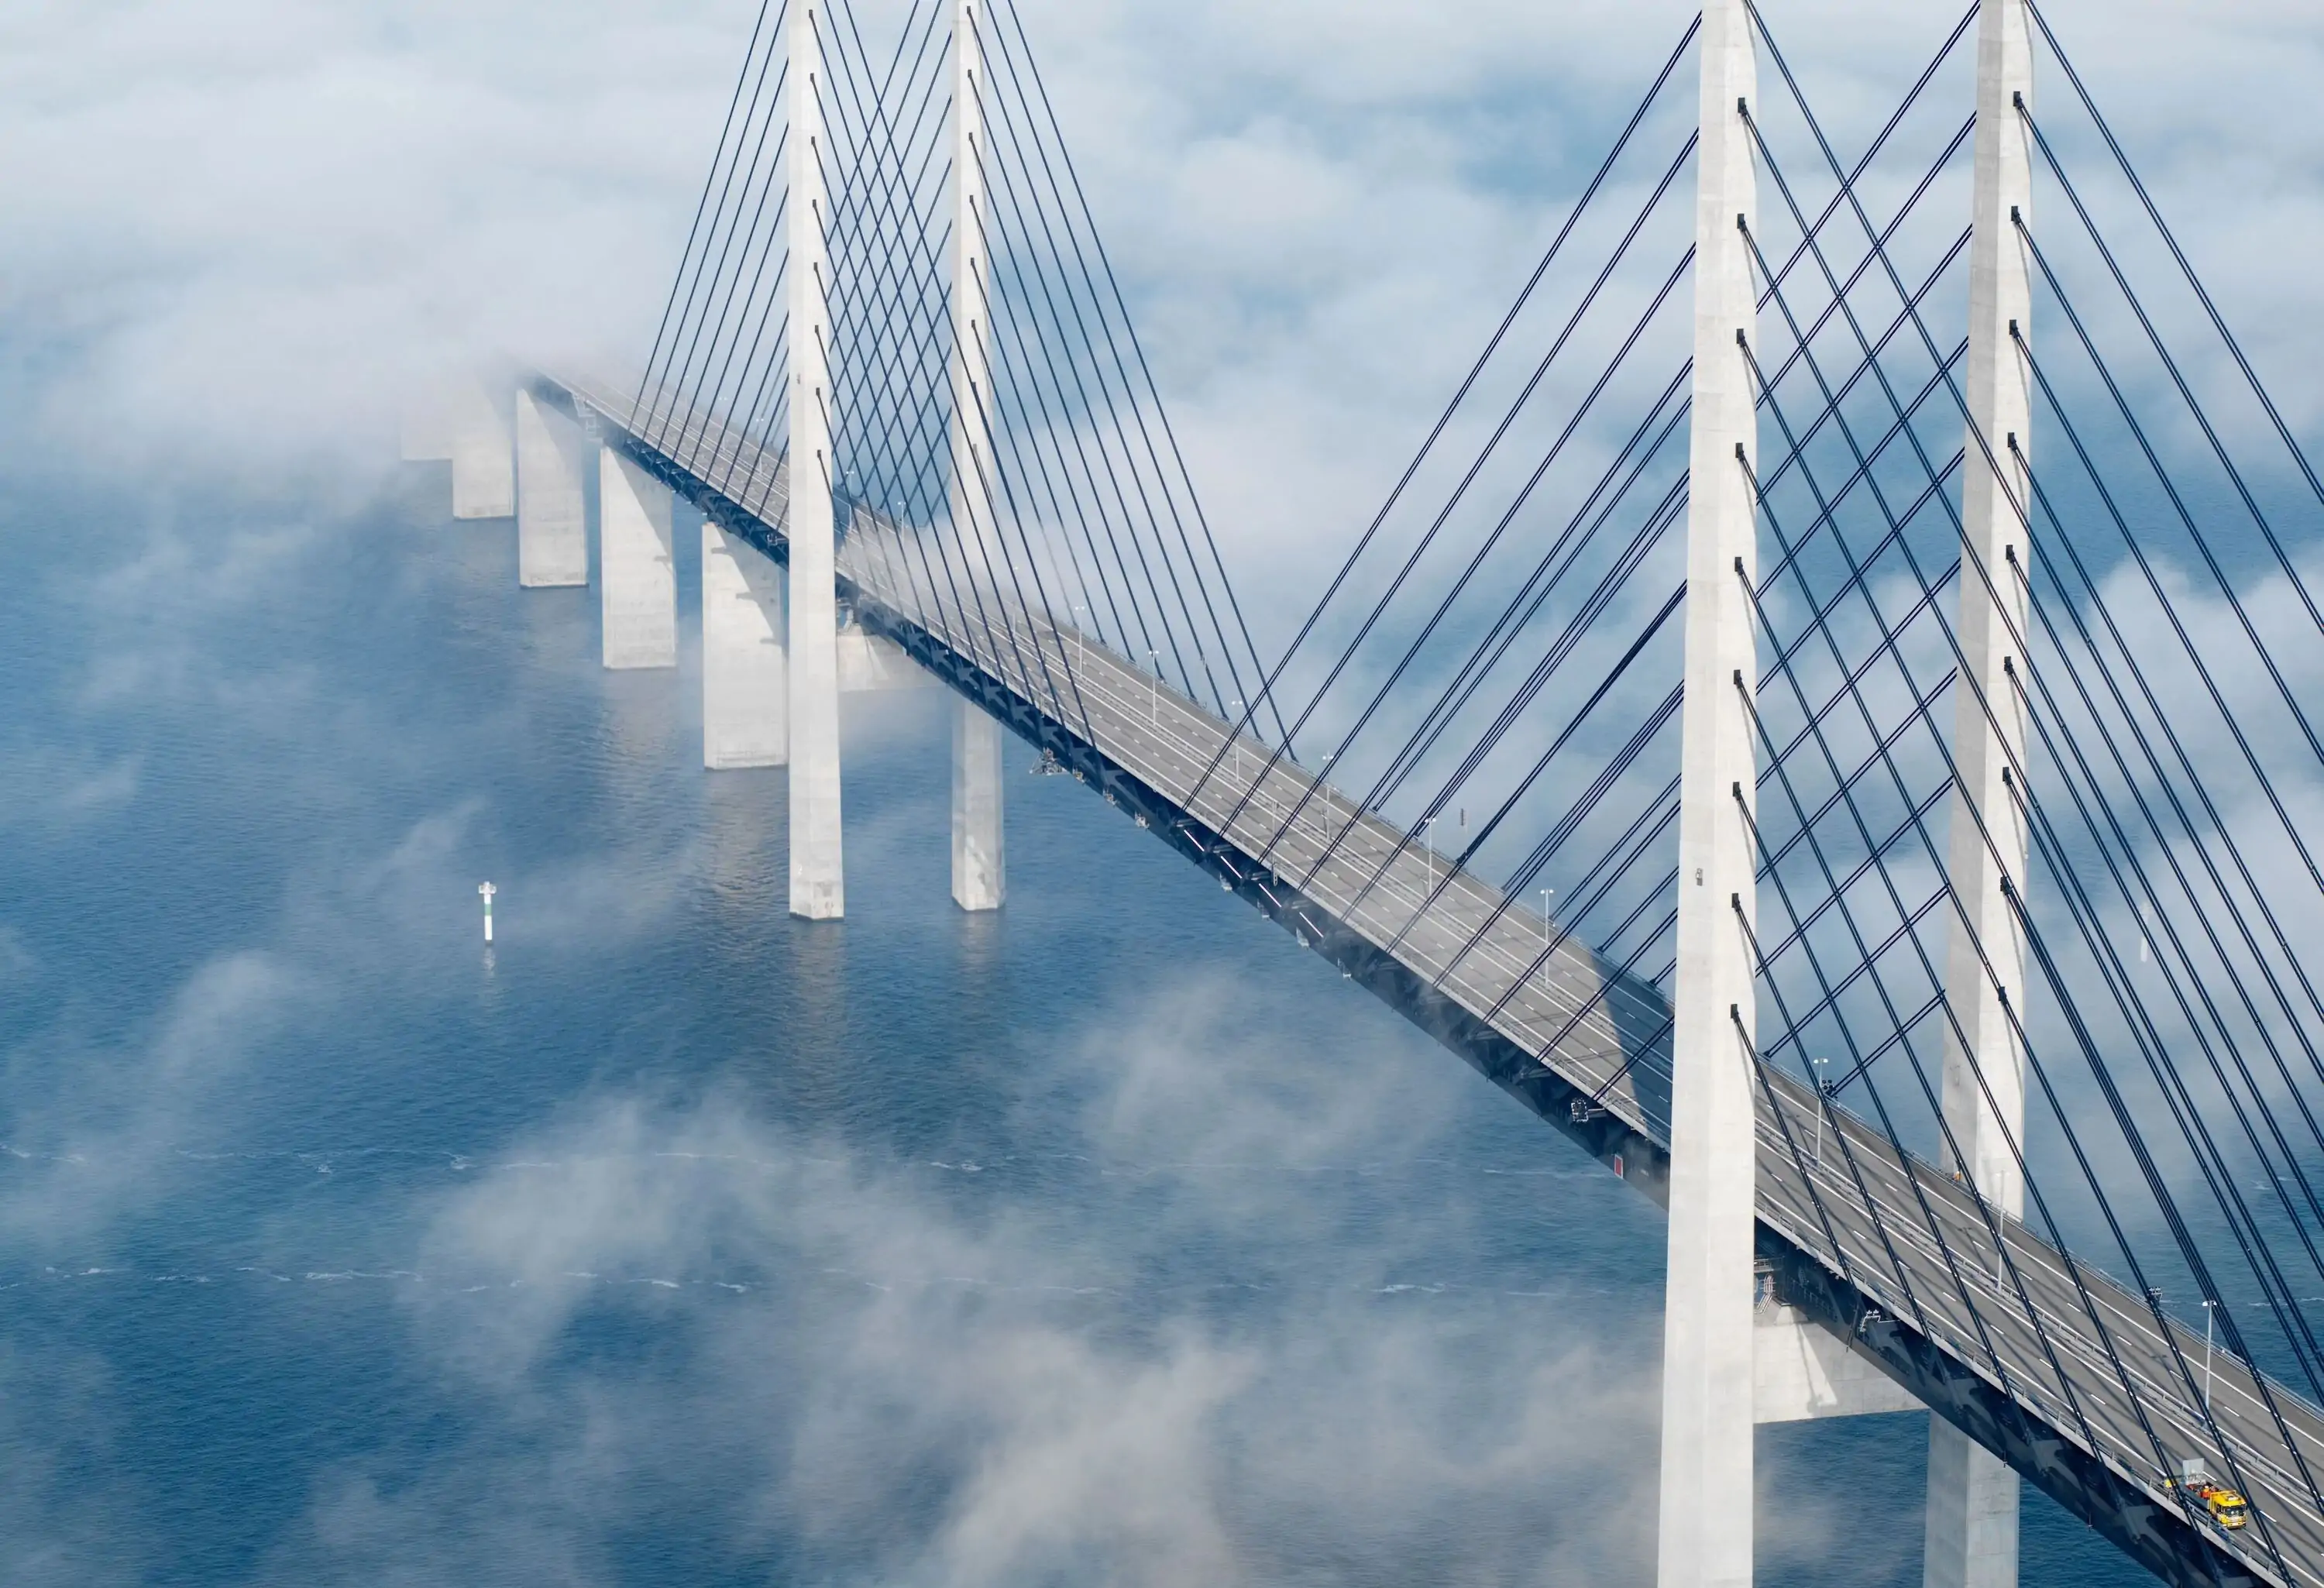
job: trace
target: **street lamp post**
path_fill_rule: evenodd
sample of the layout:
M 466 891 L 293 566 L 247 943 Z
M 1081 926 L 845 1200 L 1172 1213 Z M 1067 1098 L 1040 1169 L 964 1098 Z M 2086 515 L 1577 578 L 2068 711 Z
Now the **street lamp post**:
M 1434 891 L 1434 855 L 1432 828 L 1437 817 L 1430 817 L 1422 819 L 1418 827 L 1423 837 L 1426 861 L 1426 871 L 1429 893 Z
M 2213 1337 L 2215 1311 L 2219 1304 L 2216 1299 L 2206 1298 L 2202 1304 L 2206 1313 L 2206 1344 L 2204 1364 L 2204 1383 L 2203 1397 L 2206 1412 L 2209 1412 L 2211 1405 Z
M 1811 1060 L 1815 1071 L 1815 1082 L 1819 1101 L 1816 1140 L 1813 1161 L 1815 1168 L 1820 1172 L 1821 1162 L 1821 1148 L 1826 1115 L 1829 1112 L 1830 1097 L 1829 1084 L 1825 1077 L 1825 1071 L 1830 1060 L 1825 1057 L 1816 1057 Z
M 1158 726 L 1158 683 L 1160 675 L 1157 650 L 1148 650 L 1149 662 L 1153 669 L 1149 680 L 1149 724 Z
M 1542 900 L 1542 921 L 1545 955 L 1551 947 L 1551 923 L 1550 900 L 1554 891 L 1554 888 L 1544 888 L 1539 891 Z

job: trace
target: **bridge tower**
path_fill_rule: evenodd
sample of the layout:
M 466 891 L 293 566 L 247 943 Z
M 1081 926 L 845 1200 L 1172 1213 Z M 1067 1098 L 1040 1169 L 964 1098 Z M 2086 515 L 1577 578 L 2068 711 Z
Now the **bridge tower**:
M 2031 334 L 2029 261 L 2016 223 L 2031 221 L 2032 171 L 2027 127 L 2018 106 L 2033 107 L 2033 54 L 2026 0 L 1980 0 L 1960 585 L 1957 632 L 1962 654 L 1952 752 L 1960 777 L 1950 817 L 1948 866 L 1956 904 L 1945 966 L 1949 1024 L 1941 1094 L 1944 1119 L 1964 1163 L 1955 1163 L 2001 1214 L 2021 1215 L 2025 1190 L 2016 1155 L 2024 1121 L 2024 1059 L 2012 1013 L 2023 1010 L 2026 951 L 2008 895 L 2025 877 L 2028 837 L 2010 767 L 2023 765 L 2025 707 L 2014 654 L 2026 632 L 2031 377 L 2024 347 Z M 2018 1579 L 2019 1480 L 2013 1471 L 1941 1417 L 1932 1417 L 1924 1588 L 2013 1588 Z
M 991 442 L 991 371 L 982 110 L 983 63 L 978 30 L 982 0 L 953 0 L 954 272 L 952 299 L 954 341 L 949 508 L 956 531 L 965 541 L 990 525 L 989 505 L 995 466 Z M 953 701 L 952 891 L 957 905 L 970 912 L 995 909 L 1004 898 L 1002 729 L 994 719 L 964 697 Z
M 1757 919 L 1752 812 L 1756 780 L 1751 697 L 1757 674 L 1749 580 L 1756 578 L 1757 403 L 1746 347 L 1756 328 L 1756 296 L 1744 227 L 1756 223 L 1756 173 L 1743 106 L 1756 97 L 1756 57 L 1747 0 L 1709 0 L 1702 12 L 1680 835 L 1658 1569 L 1660 1588 L 1747 1588 L 1753 1573 L 1755 1108 L 1755 984 L 1746 925 Z
M 788 110 L 789 365 L 787 533 L 789 568 L 788 630 L 789 909 L 807 919 L 838 919 L 844 911 L 835 571 L 836 543 L 828 371 L 826 198 L 823 169 L 825 133 L 819 98 L 823 71 L 820 41 L 826 9 L 821 0 L 793 0 L 789 18 Z

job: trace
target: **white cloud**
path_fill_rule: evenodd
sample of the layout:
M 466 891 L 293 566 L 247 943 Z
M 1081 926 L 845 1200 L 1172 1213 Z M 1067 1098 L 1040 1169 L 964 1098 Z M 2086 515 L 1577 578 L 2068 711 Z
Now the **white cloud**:
M 85 1045 L 63 1027 L 42 1034 L 9 1054 L 10 1148 L 22 1170 L 0 1202 L 0 1228 L 37 1248 L 97 1235 L 115 1218 L 163 1195 L 173 1179 L 168 1151 L 186 1139 L 189 1126 L 219 1106 L 220 1092 L 287 1015 L 305 990 L 288 963 L 272 953 L 245 950 L 216 955 L 189 974 L 144 1029 L 116 1045 Z
M 19 1588 L 106 1588 L 142 1581 L 143 1550 L 124 1523 L 134 1512 L 130 1486 L 114 1474 L 113 1463 L 120 1428 L 111 1380 L 100 1362 L 60 1345 L 36 1348 L 16 1342 L 0 1342 L 0 1447 L 7 1451 L 8 1482 L 0 1485 L 0 1578 Z
M 450 356 L 634 356 L 650 337 L 753 11 L 747 0 L 696 0 L 645 13 L 600 3 L 379 7 L 235 0 L 190 10 L 157 0 L 34 0 L 0 20 L 0 308 L 45 429 L 88 457 L 247 465 L 250 473 L 384 457 L 400 391 Z M 1026 19 L 1214 505 L 1238 541 L 1339 544 L 1378 495 L 1626 106 L 1684 23 L 1687 6 L 1280 3 L 1265 6 L 1026 0 Z M 2301 5 L 2273 0 L 2224 12 L 2061 3 L 2054 15 L 2222 291 L 2287 383 L 2305 368 L 2299 259 L 2315 226 L 2317 134 L 2244 107 L 2295 97 L 2317 49 Z M 1946 23 L 1920 5 L 1802 0 L 1768 12 L 1844 138 L 1876 121 Z M 893 3 L 865 7 L 874 39 L 892 22 Z
M 1439 1147 L 1448 1077 L 1414 1044 L 1379 1048 L 1350 1033 L 1327 1055 L 1286 1057 L 1290 1086 L 1337 1081 L 1355 1098 L 1327 1124 L 1269 1146 L 1242 1127 L 1272 1118 L 1277 1081 L 1222 1032 L 1266 990 L 1197 980 L 1168 1002 L 1221 1012 L 1157 1030 L 1147 1002 L 1107 1010 L 1033 1071 L 1089 1094 L 1084 1136 L 1068 1110 L 1032 1100 L 1062 1160 L 1114 1166 L 1152 1217 L 1119 1221 L 1023 1186 L 968 1196 L 968 1178 L 792 1134 L 733 1093 L 678 1106 L 623 1095 L 577 1104 L 433 1197 L 403 1304 L 422 1372 L 466 1410 L 463 1434 L 414 1474 L 383 1452 L 321 1473 L 307 1522 L 277 1542 L 261 1581 L 417 1583 L 485 1575 L 521 1583 L 615 1580 L 618 1541 L 653 1523 L 656 1495 L 684 1494 L 688 1546 L 772 1561 L 818 1559 L 839 1576 L 945 1586 L 1099 1580 L 1131 1585 L 1277 1581 L 1333 1559 L 1364 1563 L 1352 1580 L 1466 1579 L 1546 1583 L 1637 1565 L 1652 1472 L 1651 1377 L 1557 1331 L 1512 1335 L 1508 1319 L 1570 1316 L 1545 1298 L 1498 1306 L 1383 1297 L 1382 1273 L 1442 1264 L 1417 1220 L 1320 1245 L 1297 1235 L 1304 1204 L 1344 1200 L 1313 1173 L 1406 1135 L 1406 1154 Z M 1191 1237 L 1221 1280 L 1265 1253 L 1312 1252 L 1261 1288 L 1157 1286 L 1155 1273 L 1182 1262 Z M 1543 1492 L 1585 1483 L 1602 1503 L 1581 1510 L 1529 1504 Z M 1239 1164 L 1165 1159 L 1200 1138 L 1242 1155 Z M 652 1339 L 643 1356 L 613 1342 Z

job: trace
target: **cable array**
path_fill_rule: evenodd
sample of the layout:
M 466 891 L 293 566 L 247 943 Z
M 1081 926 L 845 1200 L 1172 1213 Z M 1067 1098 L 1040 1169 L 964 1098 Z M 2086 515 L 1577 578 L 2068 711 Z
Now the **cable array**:
M 1751 239 L 1771 305 L 1752 351 L 1766 417 L 1797 469 L 1757 481 L 1762 526 L 1781 558 L 1748 594 L 1761 622 L 1763 905 L 1758 1061 L 1786 1081 L 1767 1093 L 1779 1139 L 1805 1139 L 1823 1123 L 1850 1153 L 1859 1131 L 1927 1184 L 1885 1195 L 1849 1166 L 1799 1164 L 1800 1219 L 1836 1266 L 2012 1388 L 2019 1402 L 2156 1480 L 2196 1456 L 2255 1495 L 2254 1543 L 2274 1571 L 2318 1559 L 2318 1419 L 2324 1379 L 2307 1285 L 2324 1280 L 2315 1179 L 2324 1141 L 2304 1088 L 2324 1079 L 2315 1039 L 2323 1015 L 2287 924 L 2318 881 L 2283 786 L 2324 760 L 2292 684 L 2294 651 L 2324 636 L 2263 489 L 2210 414 L 2043 127 L 2015 107 L 2070 218 L 2066 235 L 2012 217 L 2039 289 L 2034 325 L 2012 332 L 2037 395 L 2036 438 L 1978 434 L 1957 371 L 1963 344 L 1936 328 L 1923 271 L 1851 196 L 1858 250 L 1835 261 L 1817 237 L 1814 294 L 1780 284 L 1774 249 Z M 1948 946 L 1965 946 L 2005 1006 L 2030 1103 L 2007 1148 L 2025 1187 L 2024 1224 L 1947 1167 L 1968 1161 L 1943 1093 L 1958 1076 L 1989 1106 L 2015 1085 L 1985 1071 L 1945 991 Z M 1795 164 L 1846 196 L 1851 184 L 1764 20 L 1761 36 L 1787 104 L 1809 134 L 1804 163 L 1752 123 L 1775 209 L 1798 228 L 1807 217 Z M 1962 472 L 2015 464 L 2032 480 L 2003 566 L 1967 557 L 1954 491 Z M 2046 24 L 2048 49 L 2205 314 L 2200 319 L 2272 421 L 2280 416 Z M 2006 774 L 2013 808 L 1979 811 L 1963 801 L 1951 738 L 1957 713 L 1993 726 L 2023 711 L 2027 749 Z M 1967 699 L 1956 610 L 1965 594 L 2006 614 L 2021 595 L 2031 620 L 2008 636 L 2013 700 Z M 2031 860 L 2008 890 L 2013 941 L 1984 941 L 1949 864 L 1965 841 L 2015 872 L 2004 831 L 2023 831 Z M 2241 510 L 2294 598 L 2284 622 L 2264 625 L 2222 548 L 2222 510 Z M 2290 456 L 2277 485 L 2314 485 L 2287 428 L 2262 429 Z M 2081 303 L 2094 286 L 2113 295 L 2109 336 Z M 2160 380 L 2119 374 L 2126 350 L 2150 355 Z M 2057 257 L 2070 239 L 2095 267 L 2077 277 Z M 2195 448 L 2157 439 L 2162 423 L 2185 424 Z M 2140 411 L 2156 392 L 2179 403 L 2176 417 Z M 2188 576 L 2200 572 L 2208 611 L 2192 610 Z M 2275 866 L 2251 853 L 2272 822 Z M 1846 710 L 1830 713 L 1831 680 L 1845 679 Z M 2021 945 L 2028 983 L 2010 1001 Z M 1800 439 L 1829 415 L 1823 446 Z
M 2031 434 L 1984 435 L 1971 418 L 1963 370 L 1971 121 L 1953 115 L 1972 8 L 1854 158 L 1844 161 L 1764 18 L 1765 93 L 1743 109 L 1762 180 L 1757 217 L 1738 219 L 1755 271 L 1759 319 L 1744 339 L 1763 435 L 1750 478 L 1764 552 L 1743 595 L 1758 624 L 1759 677 L 1733 680 L 1758 743 L 1758 788 L 1731 789 L 1757 844 L 1763 909 L 1748 933 L 1762 993 L 1747 1042 L 1759 1094 L 1763 1221 L 2008 1395 L 2029 1440 L 2056 1429 L 2201 1519 L 2161 1477 L 2200 1456 L 2254 1497 L 2248 1547 L 2287 1580 L 2324 1581 L 2324 996 L 2299 948 L 2324 899 L 2324 857 L 2301 822 L 2324 772 L 2324 725 L 2302 688 L 2324 659 L 2309 544 L 2324 483 L 2049 23 L 2036 29 L 2072 107 L 2059 125 L 2014 106 L 2058 207 L 2011 217 L 2038 300 L 2012 344 L 2036 399 Z M 872 50 L 847 0 L 815 9 L 819 68 L 806 88 L 780 57 L 789 0 L 762 5 L 631 419 L 636 433 L 753 512 L 784 511 L 786 93 L 820 96 L 835 499 L 856 599 L 931 637 L 1032 707 L 1043 733 L 1139 766 L 1286 908 L 1327 914 L 1582 1090 L 1652 1135 L 1666 1124 L 1675 905 L 1693 228 L 1691 27 L 1624 113 L 1618 134 L 1282 655 L 1258 654 L 1013 0 L 975 5 L 956 41 L 949 0 L 913 0 L 892 48 Z M 1968 799 L 1954 734 L 2023 720 L 2003 810 Z M 1964 534 L 1965 479 L 2028 480 L 1998 566 Z M 1987 698 L 1960 632 L 1964 601 L 2012 615 L 2006 698 Z M 1987 1075 L 1947 978 L 1959 963 L 2005 1010 L 2012 1074 Z M 1964 1111 L 2010 1118 L 2006 1147 L 2024 1205 L 1965 1171 Z M 1991 941 L 1954 873 L 1981 852 L 2008 874 L 2006 940 Z

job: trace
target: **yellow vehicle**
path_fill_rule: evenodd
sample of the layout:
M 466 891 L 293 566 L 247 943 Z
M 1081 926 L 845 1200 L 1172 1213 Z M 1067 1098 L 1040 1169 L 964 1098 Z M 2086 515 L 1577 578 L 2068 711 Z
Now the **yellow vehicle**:
M 2212 1480 L 2200 1459 L 2186 1462 L 2180 1479 L 2164 1478 L 2165 1489 L 2181 1488 L 2202 1505 L 2213 1522 L 2225 1530 L 2242 1530 L 2248 1523 L 2249 1502 L 2238 1491 Z

